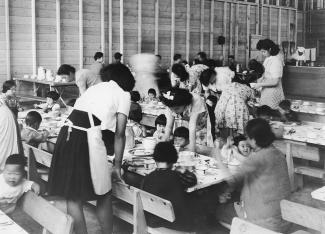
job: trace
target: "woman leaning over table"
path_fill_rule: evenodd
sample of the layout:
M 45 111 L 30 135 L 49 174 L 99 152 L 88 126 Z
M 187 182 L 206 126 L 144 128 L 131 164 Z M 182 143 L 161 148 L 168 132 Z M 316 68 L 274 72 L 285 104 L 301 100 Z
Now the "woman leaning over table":
M 167 92 L 162 94 L 161 100 L 168 108 L 165 114 L 167 119 L 165 131 L 164 140 L 169 139 L 172 134 L 173 129 L 176 117 L 180 117 L 183 120 L 188 121 L 189 135 L 189 150 L 195 153 L 196 144 L 212 146 L 213 142 L 212 141 L 211 131 L 207 131 L 207 125 L 209 124 L 208 113 L 205 104 L 204 99 L 200 96 L 185 89 L 176 88 L 172 88 Z
M 263 64 L 265 70 L 264 74 L 261 79 L 258 80 L 258 83 L 252 86 L 256 89 L 261 89 L 260 105 L 267 105 L 273 109 L 277 109 L 279 104 L 284 98 L 284 94 L 282 86 L 283 65 L 284 65 L 281 57 L 279 53 L 280 51 L 279 46 L 275 44 L 272 40 L 268 39 L 262 39 L 257 44 L 257 49 L 261 51 L 263 56 L 266 57 Z
M 76 102 L 74 109 L 68 118 L 66 125 L 62 128 L 58 137 L 52 160 L 49 179 L 50 193 L 52 195 L 64 196 L 67 200 L 67 208 L 68 212 L 74 219 L 75 229 L 76 233 L 87 233 L 87 229 L 83 212 L 83 202 L 91 200 L 97 200 L 97 206 L 96 211 L 103 233 L 112 233 L 112 227 L 111 175 L 106 155 L 110 152 L 115 153 L 115 163 L 112 170 L 112 175 L 117 180 L 121 180 L 121 164 L 125 143 L 125 130 L 131 102 L 129 92 L 133 89 L 135 82 L 134 78 L 128 68 L 121 64 L 111 64 L 103 68 L 101 76 L 103 82 L 89 88 L 85 92 Z M 113 146 L 113 152 L 110 146 Z
M 229 222 L 232 220 L 226 220 L 227 215 L 240 217 L 265 228 L 282 233 L 288 228 L 288 223 L 283 220 L 281 216 L 280 201 L 287 198 L 290 193 L 290 185 L 287 166 L 285 156 L 278 150 L 272 144 L 275 138 L 270 126 L 266 120 L 262 119 L 253 119 L 248 122 L 246 129 L 249 143 L 253 150 L 251 154 L 241 166 L 236 174 L 230 175 L 228 170 L 221 161 L 220 151 L 216 149 L 212 152 L 212 156 L 216 157 L 218 163 L 220 167 L 224 172 L 229 174 L 228 184 L 230 185 L 230 189 L 242 184 L 240 203 L 230 204 L 229 209 L 221 208 L 219 214 L 219 220 Z

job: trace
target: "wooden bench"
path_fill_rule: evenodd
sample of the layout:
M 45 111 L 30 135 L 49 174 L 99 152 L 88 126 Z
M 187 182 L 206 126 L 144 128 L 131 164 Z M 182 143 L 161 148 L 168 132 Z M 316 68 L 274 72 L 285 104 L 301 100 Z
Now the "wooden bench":
M 136 188 L 122 183 L 113 183 L 113 196 L 119 199 L 113 203 L 113 212 L 115 216 L 133 225 L 134 230 L 133 231 L 134 234 L 143 234 L 145 233 L 160 234 L 164 233 L 169 234 L 183 234 L 188 232 L 183 232 L 170 229 L 164 227 L 154 228 L 147 226 L 144 212 L 146 211 L 161 218 L 171 222 L 175 221 L 175 216 L 174 212 L 173 207 L 170 201 L 163 199 L 159 197 Z
M 314 208 L 287 200 L 282 200 L 280 203 L 281 208 L 282 218 L 287 221 L 318 231 L 322 234 L 325 234 L 325 211 Z M 297 234 L 307 233 L 309 232 L 302 231 L 298 231 L 294 233 Z
M 66 214 L 51 204 L 43 198 L 30 191 L 29 191 L 20 199 L 17 205 L 26 213 L 37 222 L 44 228 L 43 234 L 47 233 L 60 234 L 71 234 L 73 231 L 73 220 L 71 216 Z
M 254 224 L 242 219 L 235 217 L 232 221 L 230 234 L 276 234 L 279 232 L 275 232 L 264 228 Z
M 303 176 L 310 176 L 316 178 L 325 179 L 325 170 L 323 169 L 307 166 L 298 166 L 294 167 L 293 158 L 297 158 L 310 161 L 319 162 L 320 160 L 320 151 L 318 147 L 310 145 L 303 143 L 285 140 L 286 141 L 276 141 L 274 144 L 277 148 L 285 154 L 287 159 L 288 171 L 293 192 L 297 188 L 303 188 Z

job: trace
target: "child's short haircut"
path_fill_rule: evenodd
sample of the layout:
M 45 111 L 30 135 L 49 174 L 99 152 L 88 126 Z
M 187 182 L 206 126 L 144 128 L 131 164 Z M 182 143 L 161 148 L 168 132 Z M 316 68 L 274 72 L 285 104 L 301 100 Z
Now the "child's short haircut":
M 42 116 L 36 111 L 31 111 L 26 115 L 25 122 L 27 126 L 31 126 L 35 124 L 35 123 L 39 123 L 38 124 L 42 122 Z
M 141 99 L 140 94 L 138 91 L 132 91 L 130 92 L 131 100 L 131 101 L 136 102 L 140 101 L 140 97 Z
M 151 87 L 148 91 L 148 95 L 150 93 L 154 95 L 155 97 L 156 95 L 156 90 L 152 88 Z
M 159 125 L 157 124 L 161 125 L 166 126 L 167 120 L 165 115 L 163 114 L 162 114 L 158 116 L 155 121 L 155 126 Z
M 22 155 L 18 154 L 13 154 L 9 156 L 6 160 L 5 165 L 19 165 L 21 168 L 21 170 L 24 170 L 24 167 L 26 163 L 25 159 Z
M 13 87 L 17 86 L 16 85 L 15 81 L 11 80 L 8 80 L 3 83 L 3 87 L 2 92 L 5 93 Z
M 179 59 L 181 59 L 182 55 L 181 57 L 181 54 L 175 54 L 173 57 L 173 61 L 175 61 Z
M 239 145 L 239 142 L 244 141 L 248 140 L 247 139 L 244 135 L 239 135 L 235 137 L 234 138 L 234 145 L 237 146 Z
M 266 105 L 262 105 L 264 106 L 257 107 L 256 112 L 257 117 L 263 116 L 267 116 L 271 117 L 274 116 L 274 110 L 270 107 Z
M 279 103 L 279 107 L 283 109 L 284 110 L 290 110 L 291 108 L 291 102 L 288 100 L 284 100 Z
M 59 93 L 58 93 L 55 91 L 49 91 L 46 95 L 46 97 L 53 99 L 55 101 L 57 101 L 60 97 Z
M 129 119 L 134 121 L 138 123 L 142 120 L 142 111 L 141 106 L 137 103 L 132 103 L 130 107 L 129 118 Z
M 98 58 L 99 59 L 103 57 L 103 53 L 101 52 L 96 52 L 94 56 L 94 57 L 95 62 Z
M 173 144 L 169 142 L 161 142 L 156 145 L 156 146 L 153 153 L 153 157 L 156 162 L 165 162 L 171 164 L 172 164 L 176 163 L 178 159 L 178 155 L 176 150 Z
M 73 75 L 76 71 L 76 70 L 73 66 L 66 64 L 62 64 L 59 68 L 57 72 L 57 75 L 67 75 L 69 76 L 71 72 Z
M 213 95 L 209 95 L 207 98 L 207 100 L 211 100 L 210 101 L 214 103 L 212 104 L 216 104 L 218 102 L 218 98 L 217 97 Z
M 188 128 L 184 127 L 179 127 L 175 129 L 174 133 L 174 137 L 181 137 L 187 140 L 189 139 L 189 132 Z

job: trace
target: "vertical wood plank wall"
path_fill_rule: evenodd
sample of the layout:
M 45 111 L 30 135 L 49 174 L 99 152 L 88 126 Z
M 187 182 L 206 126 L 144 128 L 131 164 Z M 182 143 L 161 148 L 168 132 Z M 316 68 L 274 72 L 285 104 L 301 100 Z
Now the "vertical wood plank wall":
M 263 12 L 260 12 L 256 4 L 245 1 L 219 0 L 175 0 L 175 10 L 174 31 L 172 31 L 172 0 L 131 0 L 124 0 L 122 12 L 120 8 L 120 0 L 83 0 L 82 25 L 79 20 L 79 0 L 60 0 L 57 6 L 57 0 L 35 0 L 36 24 L 36 66 L 43 66 L 56 72 L 58 64 L 70 64 L 79 69 L 80 44 L 79 31 L 79 25 L 83 27 L 82 51 L 83 55 L 83 67 L 87 68 L 93 61 L 94 52 L 104 50 L 106 63 L 112 60 L 112 55 L 123 47 L 123 54 L 124 62 L 128 63 L 130 56 L 137 53 L 140 47 L 142 52 L 157 53 L 162 56 L 162 63 L 168 66 L 171 60 L 171 50 L 191 59 L 199 52 L 201 47 L 208 55 L 212 54 L 214 59 L 224 55 L 226 58 L 229 53 L 235 54 L 238 61 L 246 64 L 249 34 L 261 33 L 266 37 L 271 36 L 272 40 L 279 42 L 288 40 L 288 22 L 296 22 L 298 46 L 303 40 L 303 13 L 298 11 L 297 20 L 294 8 L 281 7 L 281 20 L 279 20 L 280 7 L 266 4 L 263 5 Z M 33 74 L 32 41 L 32 0 L 9 0 L 9 32 L 10 44 L 8 57 L 10 61 L 7 62 L 7 44 L 5 4 L 7 0 L 0 0 L 0 64 L 0 84 L 9 77 L 20 77 L 25 74 Z M 123 45 L 120 44 L 120 16 L 123 12 Z M 223 50 L 221 46 L 217 44 L 217 37 L 222 35 L 226 37 L 226 43 Z M 59 5 L 60 15 L 55 9 Z M 59 25 L 60 35 L 56 34 Z M 60 52 L 56 51 L 60 44 Z M 102 11 L 105 17 L 100 16 Z M 61 18 L 56 20 L 58 14 Z M 138 18 L 141 11 L 141 19 Z

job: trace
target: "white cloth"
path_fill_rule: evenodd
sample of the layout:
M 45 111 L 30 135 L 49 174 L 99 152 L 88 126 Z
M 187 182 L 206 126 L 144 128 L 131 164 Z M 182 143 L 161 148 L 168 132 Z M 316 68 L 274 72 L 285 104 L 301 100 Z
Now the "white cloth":
M 280 56 L 270 56 L 266 58 L 263 64 L 263 65 L 265 69 L 264 77 L 269 78 L 277 78 L 282 77 L 283 73 L 283 64 L 281 60 Z
M 101 122 L 101 130 L 109 130 L 115 133 L 116 127 L 116 119 L 117 113 L 121 113 L 128 116 L 130 108 L 131 103 L 130 96 L 129 92 L 125 92 L 115 81 L 111 81 L 107 82 L 102 82 L 87 89 L 85 93 L 82 96 L 78 98 L 74 106 L 75 109 L 91 113 L 95 115 Z
M 20 197 L 26 192 L 30 190 L 33 183 L 34 182 L 23 179 L 22 183 L 16 186 L 11 186 L 6 183 L 3 174 L 0 174 L 0 209 L 4 211 L 6 214 L 6 210 L 14 208 L 15 205 Z
M 16 126 L 13 114 L 12 113 L 8 107 L 0 102 L 0 172 L 2 172 L 4 168 L 5 162 L 8 157 L 13 154 L 17 154 L 18 152 L 18 146 L 17 133 Z

